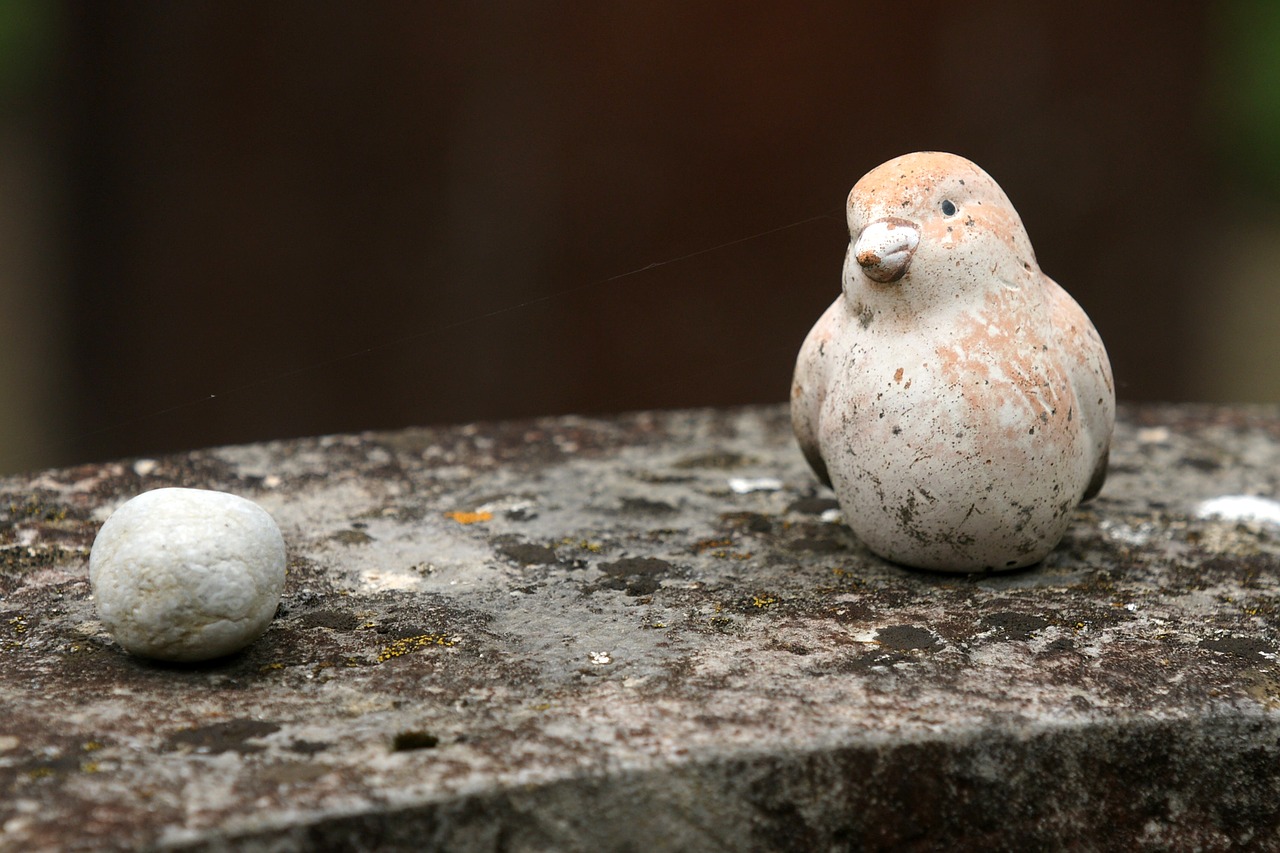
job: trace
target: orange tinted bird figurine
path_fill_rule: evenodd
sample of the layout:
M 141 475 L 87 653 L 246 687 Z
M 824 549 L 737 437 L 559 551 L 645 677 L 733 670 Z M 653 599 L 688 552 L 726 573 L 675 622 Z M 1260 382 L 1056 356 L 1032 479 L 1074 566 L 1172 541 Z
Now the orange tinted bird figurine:
M 852 188 L 846 207 L 851 240 L 843 268 L 842 292 L 809 333 L 798 356 L 792 391 L 792 423 L 801 448 L 820 480 L 834 488 L 846 523 L 876 554 L 907 566 L 958 572 L 1011 569 L 1039 562 L 1061 541 L 1075 506 L 1097 494 L 1105 478 L 1115 407 L 1112 373 L 1102 341 L 1086 314 L 1062 288 L 1040 271 L 1022 222 L 1003 191 L 983 170 L 961 156 L 923 151 L 896 158 L 871 171 Z

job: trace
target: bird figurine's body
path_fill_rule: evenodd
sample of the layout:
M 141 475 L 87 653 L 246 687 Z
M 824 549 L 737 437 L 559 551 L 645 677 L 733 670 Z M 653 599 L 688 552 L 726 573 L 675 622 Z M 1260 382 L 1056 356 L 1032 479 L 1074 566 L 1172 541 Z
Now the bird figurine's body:
M 1019 216 L 1000 187 L 978 166 L 956 155 L 926 151 L 895 158 L 867 174 L 852 188 L 846 208 L 851 240 L 844 264 L 842 292 L 809 333 L 797 359 L 791 402 L 793 426 L 802 451 L 820 479 L 834 489 L 846 523 L 872 551 L 892 561 L 919 568 L 963 572 L 1012 569 L 1041 561 L 1062 539 L 1076 505 L 1098 493 L 1105 476 L 1116 405 L 1111 368 L 1098 332 L 1078 304 L 1040 269 Z

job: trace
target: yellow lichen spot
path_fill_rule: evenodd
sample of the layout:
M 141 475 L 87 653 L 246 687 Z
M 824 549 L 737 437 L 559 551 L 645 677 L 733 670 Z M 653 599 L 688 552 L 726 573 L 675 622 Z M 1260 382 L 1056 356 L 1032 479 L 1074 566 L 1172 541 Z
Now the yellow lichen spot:
M 860 589 L 866 586 L 866 581 L 854 572 L 840 567 L 833 567 L 831 570 L 834 575 L 841 580 L 846 582 L 855 589 Z
M 490 521 L 493 517 L 492 512 L 482 511 L 475 512 L 456 511 L 445 513 L 445 517 L 449 518 L 461 524 L 466 525 Z
M 722 549 L 708 552 L 711 557 L 719 559 L 730 559 L 740 561 L 749 559 L 754 555 L 750 552 L 735 552 Z
M 100 772 L 102 767 L 96 762 L 85 762 L 80 765 L 80 770 L 82 773 L 91 774 Z
M 279 662 L 272 662 L 260 667 L 259 671 L 264 673 L 266 672 L 280 670 L 284 669 L 284 664 Z
M 11 516 L 23 515 L 29 518 L 41 518 L 46 521 L 60 522 L 66 519 L 67 511 L 63 508 L 50 508 L 41 502 L 37 496 L 31 496 L 24 505 L 9 502 L 9 512 Z
M 49 767 L 39 767 L 28 771 L 26 775 L 31 779 L 41 779 L 50 777 L 54 775 L 54 770 Z
M 550 703 L 544 703 L 546 702 L 532 706 L 532 710 L 540 712 L 548 711 L 552 707 Z
M 86 752 L 93 752 L 102 749 L 104 745 L 102 743 L 95 741 L 89 741 L 81 744 L 81 749 Z
M 593 553 L 600 553 L 604 550 L 604 546 L 600 543 L 594 543 L 584 538 L 576 539 L 573 537 L 564 537 L 559 542 L 560 546 L 573 547 Z
M 379 663 L 431 646 L 453 647 L 456 643 L 454 638 L 437 634 L 424 634 L 397 640 L 383 648 L 378 655 Z
M 777 603 L 777 599 L 775 597 L 768 595 L 757 595 L 752 597 L 752 606 L 759 608 L 767 608 Z

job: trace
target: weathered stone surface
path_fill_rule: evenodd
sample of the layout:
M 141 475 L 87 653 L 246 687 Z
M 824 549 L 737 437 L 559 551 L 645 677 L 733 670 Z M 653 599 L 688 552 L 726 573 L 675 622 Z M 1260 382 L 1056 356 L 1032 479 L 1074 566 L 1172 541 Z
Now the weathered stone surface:
M 0 481 L 0 838 L 3 849 L 370 849 L 442 847 L 453 850 L 740 849 L 1274 849 L 1280 823 L 1280 530 L 1270 525 L 1196 518 L 1192 506 L 1215 495 L 1280 493 L 1280 411 L 1158 407 L 1122 411 L 1109 483 L 1099 499 L 1079 510 L 1065 540 L 1042 565 L 1007 575 L 969 578 L 909 571 L 876 559 L 838 522 L 795 447 L 784 408 L 663 413 L 334 437 L 209 450 L 172 458 L 81 467 Z M 113 508 L 142 490 L 169 485 L 222 489 L 251 497 L 275 515 L 289 544 L 289 576 L 281 610 L 264 636 L 244 653 L 210 665 L 160 665 L 126 656 L 95 620 L 86 563 L 94 532 Z M 735 492 L 730 477 L 767 484 L 764 490 Z

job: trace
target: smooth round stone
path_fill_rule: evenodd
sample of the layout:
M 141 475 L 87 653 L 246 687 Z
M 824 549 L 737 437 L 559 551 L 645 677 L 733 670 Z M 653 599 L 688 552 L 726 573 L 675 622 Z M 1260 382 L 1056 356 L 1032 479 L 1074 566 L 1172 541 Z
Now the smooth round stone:
M 90 579 L 100 619 L 119 644 L 132 654 L 170 661 L 199 661 L 223 656 L 244 648 L 264 632 L 279 605 L 285 577 L 285 545 L 279 528 L 268 513 L 252 501 L 224 492 L 183 488 L 161 488 L 141 494 L 125 503 L 106 520 L 93 543 L 90 558 Z

